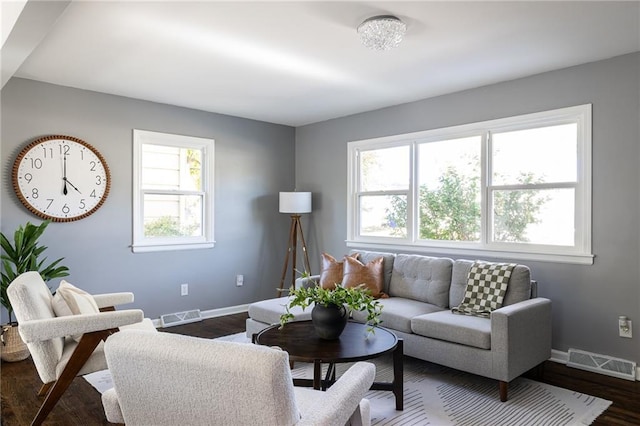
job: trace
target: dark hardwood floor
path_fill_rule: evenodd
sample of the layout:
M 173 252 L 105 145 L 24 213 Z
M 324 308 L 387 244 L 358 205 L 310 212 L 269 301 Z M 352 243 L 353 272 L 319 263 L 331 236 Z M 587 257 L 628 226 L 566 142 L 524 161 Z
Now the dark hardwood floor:
M 542 382 L 614 401 L 609 409 L 592 424 L 598 426 L 618 425 L 623 426 L 640 425 L 640 381 L 632 382 L 574 369 L 552 362 L 546 362 Z M 35 394 L 42 385 L 30 358 L 24 361 L 13 363 L 1 363 L 1 424 L 6 426 L 29 425 L 43 400 Z M 44 425 L 75 426 L 108 425 L 102 407 L 99 393 L 84 380 L 76 379 L 49 416 Z M 169 328 L 163 331 L 207 338 L 213 338 L 245 331 L 246 314 L 237 314 Z

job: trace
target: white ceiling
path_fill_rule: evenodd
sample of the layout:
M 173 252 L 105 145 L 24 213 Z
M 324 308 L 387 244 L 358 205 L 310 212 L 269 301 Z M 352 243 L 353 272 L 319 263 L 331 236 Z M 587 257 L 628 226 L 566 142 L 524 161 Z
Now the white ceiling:
M 9 75 L 78 88 L 294 126 L 298 126 L 472 88 L 620 55 L 640 50 L 640 2 L 556 2 L 552 1 L 524 2 L 264 2 L 127 2 L 59 1 L 57 9 L 40 12 L 42 4 L 29 1 L 2 49 L 3 85 Z M 395 51 L 373 52 L 360 45 L 355 28 L 365 19 L 378 14 L 394 14 L 408 25 L 405 41 Z M 22 58 L 8 59 L 15 46 L 21 46 Z M 28 33 L 33 40 L 25 42 Z

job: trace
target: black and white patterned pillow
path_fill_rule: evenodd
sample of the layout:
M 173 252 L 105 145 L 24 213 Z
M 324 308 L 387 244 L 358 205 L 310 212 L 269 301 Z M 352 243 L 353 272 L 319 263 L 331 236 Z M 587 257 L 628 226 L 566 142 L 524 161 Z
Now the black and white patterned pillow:
M 485 317 L 489 317 L 492 311 L 501 307 L 505 296 L 509 280 L 515 264 L 499 263 L 491 263 L 476 261 L 472 266 L 469 272 L 467 284 L 464 297 L 459 306 L 452 308 L 452 313 Z

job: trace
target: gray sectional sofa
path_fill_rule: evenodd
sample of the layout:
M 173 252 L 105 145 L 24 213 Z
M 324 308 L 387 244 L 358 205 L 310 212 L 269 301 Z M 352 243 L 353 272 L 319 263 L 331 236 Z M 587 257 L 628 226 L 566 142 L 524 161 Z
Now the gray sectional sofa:
M 551 301 L 537 296 L 537 283 L 531 280 L 529 267 L 517 264 L 511 274 L 502 307 L 492 312 L 490 318 L 454 314 L 450 309 L 459 305 L 464 296 L 472 261 L 414 255 L 359 251 L 360 261 L 365 264 L 380 256 L 384 256 L 384 291 L 390 298 L 379 299 L 383 306 L 381 317 L 383 325 L 404 340 L 404 353 L 410 356 L 498 380 L 501 401 L 506 401 L 509 382 L 551 357 Z M 280 297 L 251 304 L 248 309 L 247 332 L 249 336 L 278 321 L 288 297 Z M 310 309 L 303 311 L 295 307 L 292 311 L 298 320 L 310 320 Z M 312 285 L 320 276 L 314 276 L 311 281 L 298 280 L 298 285 Z M 364 322 L 365 315 L 354 311 L 354 319 Z

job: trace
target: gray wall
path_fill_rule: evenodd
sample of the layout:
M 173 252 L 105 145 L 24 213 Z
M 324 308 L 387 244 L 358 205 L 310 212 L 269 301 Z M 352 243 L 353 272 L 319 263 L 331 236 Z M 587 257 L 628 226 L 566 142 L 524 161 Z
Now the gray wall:
M 574 348 L 615 356 L 640 362 L 640 266 L 639 182 L 640 55 L 638 53 L 439 97 L 296 128 L 296 185 L 314 192 L 314 210 L 308 237 L 316 271 L 321 250 L 338 256 L 346 252 L 347 141 L 399 134 L 480 121 L 588 103 L 593 103 L 593 251 L 596 256 L 591 266 L 538 262 L 524 262 L 531 267 L 534 278 L 540 282 L 540 295 L 553 300 L 553 348 L 562 351 Z M 627 315 L 636 323 L 634 339 L 618 338 L 617 321 L 619 315 Z
M 35 138 L 49 134 L 63 134 L 77 137 L 95 146 L 105 157 L 111 169 L 112 185 L 109 196 L 102 208 L 88 218 L 72 223 L 51 223 L 43 237 L 49 259 L 64 257 L 71 274 L 66 280 L 92 293 L 131 291 L 135 293 L 135 303 L 129 306 L 142 308 L 147 316 L 157 319 L 161 314 L 199 308 L 203 310 L 235 306 L 275 296 L 286 245 L 289 217 L 278 213 L 278 191 L 294 190 L 294 128 L 63 87 L 14 78 L 2 90 L 1 162 L 1 231 L 7 235 L 27 221 L 41 223 L 40 219 L 30 214 L 18 201 L 11 187 L 11 167 L 20 149 Z M 215 139 L 215 249 L 132 254 L 130 247 L 132 240 L 132 132 L 134 128 Z M 245 274 L 244 287 L 235 287 L 235 274 Z M 189 296 L 180 297 L 180 283 L 189 283 Z M 3 308 L 2 323 L 6 322 L 6 313 Z M 57 288 L 59 279 L 49 283 Z

